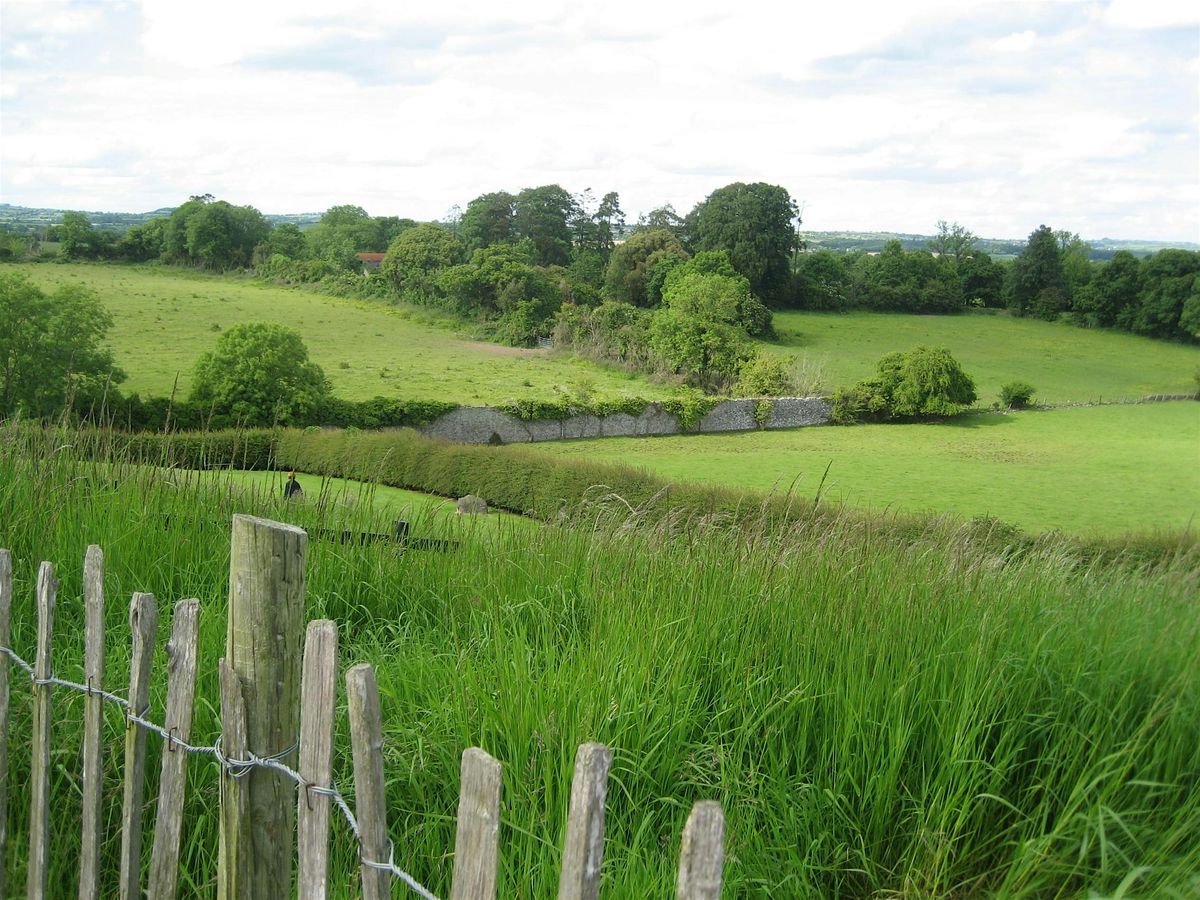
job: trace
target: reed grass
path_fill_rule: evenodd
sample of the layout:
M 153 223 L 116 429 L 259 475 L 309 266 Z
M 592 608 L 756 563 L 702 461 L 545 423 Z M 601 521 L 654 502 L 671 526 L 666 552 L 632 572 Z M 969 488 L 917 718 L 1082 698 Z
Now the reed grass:
M 308 614 L 337 620 L 343 668 L 363 661 L 375 664 L 383 697 L 388 805 L 397 861 L 441 895 L 448 893 L 459 754 L 480 745 L 504 763 L 500 896 L 553 896 L 575 747 L 586 739 L 614 747 L 603 891 L 605 897 L 670 896 L 682 824 L 694 799 L 717 798 L 727 813 L 726 895 L 751 897 L 1192 896 L 1200 889 L 1200 625 L 1195 557 L 1180 556 L 1149 571 L 1081 563 L 1052 545 L 1036 545 L 1017 558 L 984 553 L 952 523 L 904 544 L 866 520 L 819 517 L 721 528 L 722 510 L 633 516 L 613 502 L 577 506 L 557 524 L 532 530 L 432 514 L 412 527 L 461 542 L 454 553 L 402 551 L 397 545 L 310 542 Z M 54 652 L 56 673 L 78 679 L 82 660 L 81 565 L 87 543 L 105 549 L 110 687 L 128 678 L 126 606 L 133 590 L 153 591 L 163 609 L 151 715 L 161 720 L 170 603 L 192 595 L 201 599 L 201 667 L 194 734 L 199 741 L 217 734 L 215 666 L 224 644 L 230 514 L 244 512 L 291 521 L 311 530 L 386 530 L 389 519 L 369 503 L 289 504 L 220 475 L 135 466 L 119 455 L 102 464 L 82 461 L 70 438 L 33 437 L 0 429 L 0 545 L 13 551 L 16 582 L 12 644 L 28 658 L 34 643 L 33 583 L 38 560 L 53 560 L 61 580 Z M 51 894 L 73 895 L 78 835 L 80 701 L 55 694 Z M 181 894 L 215 895 L 217 784 L 213 766 L 198 758 L 191 769 Z M 27 835 L 28 690 L 13 685 L 8 877 L 21 884 Z M 106 754 L 106 886 L 115 885 L 120 717 L 110 713 Z M 334 894 L 355 896 L 355 858 L 344 834 L 335 828 Z M 350 784 L 344 714 L 336 740 L 339 781 Z M 148 771 L 158 773 L 153 740 Z

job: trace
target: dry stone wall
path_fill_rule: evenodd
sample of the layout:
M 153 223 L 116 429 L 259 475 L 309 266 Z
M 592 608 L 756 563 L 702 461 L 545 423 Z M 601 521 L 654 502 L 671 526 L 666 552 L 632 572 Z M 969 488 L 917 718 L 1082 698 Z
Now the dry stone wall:
M 677 416 L 654 402 L 638 415 L 619 413 L 607 416 L 579 415 L 557 420 L 525 421 L 490 407 L 461 407 L 446 414 L 420 429 L 424 434 L 460 443 L 519 443 L 619 436 L 651 436 L 683 433 Z M 824 398 L 770 398 L 770 412 L 761 428 L 780 429 L 825 424 L 830 421 L 831 406 Z M 708 433 L 755 430 L 761 427 L 755 416 L 760 400 L 725 400 L 710 411 L 691 432 Z

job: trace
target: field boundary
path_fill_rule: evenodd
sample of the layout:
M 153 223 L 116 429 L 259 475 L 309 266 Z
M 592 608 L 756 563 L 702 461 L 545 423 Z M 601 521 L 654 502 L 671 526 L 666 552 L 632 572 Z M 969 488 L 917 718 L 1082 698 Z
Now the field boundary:
M 585 413 L 554 419 L 524 420 L 494 407 L 460 407 L 417 429 L 425 435 L 468 444 L 504 444 L 609 437 L 660 436 L 683 434 L 785 429 L 827 424 L 831 421 L 831 407 L 828 399 L 817 397 L 777 397 L 719 401 L 694 427 L 687 427 L 678 414 L 669 411 L 665 402 L 651 402 L 639 413 L 618 412 L 603 416 Z

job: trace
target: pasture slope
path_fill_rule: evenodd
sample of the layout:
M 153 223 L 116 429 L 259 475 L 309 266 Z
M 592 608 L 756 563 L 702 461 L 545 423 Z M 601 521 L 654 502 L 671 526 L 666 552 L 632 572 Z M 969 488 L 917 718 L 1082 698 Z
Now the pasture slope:
M 1035 533 L 1056 529 L 1078 534 L 1107 535 L 1200 527 L 1200 404 L 1188 401 L 1166 403 L 969 414 L 946 423 L 807 428 L 787 431 L 543 443 L 531 446 L 529 451 L 564 459 L 583 459 L 639 466 L 670 480 L 729 485 L 822 498 L 880 512 L 888 509 L 948 511 L 965 517 L 992 515 Z
M 849 518 L 800 521 L 787 530 L 713 528 L 697 521 L 637 525 L 617 515 L 528 529 L 486 528 L 454 516 L 417 517 L 419 533 L 460 541 L 455 552 L 402 552 L 386 541 L 355 547 L 313 538 L 307 563 L 307 615 L 338 622 L 340 669 L 373 662 L 382 696 L 387 809 L 397 862 L 443 898 L 449 894 L 460 751 L 480 745 L 504 764 L 498 896 L 528 900 L 554 896 L 575 746 L 596 739 L 613 748 L 601 895 L 610 898 L 673 897 L 681 827 L 694 800 L 717 799 L 727 814 L 724 897 L 1194 897 L 1200 886 L 1200 699 L 1194 674 L 1200 639 L 1195 602 L 1196 553 L 1152 570 L 1071 565 L 1052 541 L 1014 557 L 980 552 L 952 523 L 905 546 Z M 127 599 L 133 590 L 154 592 L 163 611 L 154 645 L 162 649 L 171 631 L 170 605 L 184 596 L 200 598 L 200 659 L 211 662 L 223 653 L 232 512 L 290 521 L 313 533 L 386 530 L 392 512 L 380 516 L 368 503 L 285 503 L 277 493 L 253 496 L 197 475 L 107 461 L 117 472 L 71 457 L 87 436 L 11 430 L 0 433 L 0 546 L 12 550 L 15 585 L 12 644 L 31 657 L 35 639 L 33 584 L 38 560 L 54 560 L 59 578 L 55 674 L 80 680 L 82 652 L 81 558 L 90 542 L 105 549 L 107 684 L 121 685 L 129 673 Z M 215 766 L 198 758 L 190 766 L 180 895 L 215 895 L 218 789 Z M 50 837 L 53 848 L 78 847 L 80 717 L 56 698 Z M 28 839 L 29 754 L 15 749 L 9 758 L 7 878 L 23 883 Z M 116 895 L 121 720 L 106 723 L 104 844 L 101 894 Z M 192 739 L 205 744 L 219 732 L 216 670 L 210 663 L 200 670 Z M 356 896 L 358 860 L 345 828 L 335 824 L 330 896 Z M 75 896 L 76 853 L 50 854 L 50 896 Z M 13 681 L 11 735 L 30 734 L 30 690 Z M 351 784 L 348 737 L 341 717 L 333 756 L 338 784 Z M 155 662 L 148 716 L 162 719 L 167 665 Z M 147 796 L 154 797 L 162 744 L 150 740 Z
M 585 380 L 599 396 L 638 395 L 653 399 L 669 396 L 674 391 L 645 379 L 560 355 L 470 341 L 453 332 L 453 323 L 429 309 L 334 298 L 307 290 L 267 285 L 249 279 L 170 268 L 75 263 L 0 266 L 0 272 L 19 268 L 46 290 L 63 283 L 81 283 L 95 288 L 115 319 L 110 338 L 117 360 L 130 374 L 124 390 L 166 397 L 175 385 L 186 395 L 196 358 L 215 343 L 219 331 L 246 320 L 285 324 L 300 332 L 314 360 L 322 366 L 340 397 L 363 400 L 378 395 L 418 400 L 433 399 L 485 406 L 514 398 L 550 399 L 557 388 L 572 390 Z M 1003 384 L 1018 379 L 1034 384 L 1041 401 L 1076 402 L 1196 390 L 1193 373 L 1200 365 L 1200 349 L 1114 332 L 980 313 L 951 316 L 919 316 L 895 314 L 778 312 L 775 319 L 780 338 L 766 349 L 801 359 L 827 392 L 872 374 L 880 355 L 920 344 L 946 346 L 976 380 L 982 405 L 991 404 Z
M 673 391 L 629 374 L 536 350 L 525 350 L 474 341 L 455 332 L 450 322 L 428 309 L 333 297 L 306 290 L 270 285 L 244 278 L 171 268 L 78 263 L 74 264 L 0 265 L 0 271 L 21 270 L 46 291 L 66 282 L 94 288 L 115 319 L 109 338 L 117 362 L 129 375 L 122 391 L 169 397 L 178 378 L 178 393 L 186 397 L 198 355 L 213 347 L 221 331 L 241 322 L 262 321 L 286 325 L 300 332 L 312 359 L 322 366 L 338 396 L 356 401 L 379 395 L 417 400 L 443 400 L 470 405 L 494 404 L 516 397 L 552 398 L 556 387 L 571 390 L 584 379 L 604 395 L 669 396 Z

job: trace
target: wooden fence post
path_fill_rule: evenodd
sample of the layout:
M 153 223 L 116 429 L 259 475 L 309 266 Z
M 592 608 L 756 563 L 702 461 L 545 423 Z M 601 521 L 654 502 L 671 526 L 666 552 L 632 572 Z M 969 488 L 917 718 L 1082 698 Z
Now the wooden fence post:
M 607 779 L 612 760 L 612 751 L 602 743 L 584 743 L 577 750 L 570 802 L 566 839 L 563 853 L 558 900 L 598 900 L 603 852 L 605 803 L 607 791 Z
M 32 749 L 30 832 L 30 845 L 27 876 L 27 897 L 31 900 L 40 900 L 46 896 L 48 866 L 50 745 L 51 717 L 51 685 L 38 683 L 33 688 Z M 37 582 L 37 650 L 33 676 L 39 680 L 49 679 L 53 674 L 51 657 L 53 622 L 57 585 L 50 562 L 43 562 L 40 567 Z
M 721 894 L 724 850 L 724 818 L 721 805 L 714 801 L 700 801 L 694 805 L 683 833 L 677 883 L 677 900 L 719 900 Z
M 226 660 L 241 682 L 241 695 L 244 702 L 247 750 L 261 757 L 275 757 L 292 766 L 299 732 L 300 647 L 304 616 L 306 533 L 297 527 L 249 516 L 235 515 L 232 522 L 229 599 Z M 236 897 L 286 897 L 292 894 L 295 799 L 295 784 L 280 774 L 258 767 L 246 774 L 247 812 L 254 826 L 244 829 L 236 822 L 237 810 L 222 815 L 227 851 L 240 862 L 246 860 L 252 884 L 245 888 L 237 883 L 238 873 L 227 873 L 235 879 L 231 887 Z M 252 846 L 245 848 L 228 845 L 248 834 Z
M 79 900 L 99 900 L 99 856 L 101 836 L 102 794 L 101 743 L 104 700 L 98 695 L 88 695 L 84 701 L 84 731 L 82 753 L 82 838 L 80 860 Z M 85 638 L 85 683 L 92 689 L 103 690 L 105 661 L 103 566 L 103 554 L 100 547 L 92 545 L 87 548 L 84 565 Z
M 219 817 L 218 900 L 252 900 L 249 855 L 251 851 L 250 822 L 247 805 L 248 785 L 237 774 L 225 769 L 220 777 Z M 239 678 L 223 657 L 219 662 L 222 752 L 228 760 L 246 759 L 246 733 L 245 710 Z
M 140 880 L 140 863 L 142 836 L 142 809 L 147 731 L 127 721 L 125 737 L 124 777 L 120 863 L 120 900 L 134 900 L 141 897 Z M 134 593 L 130 608 L 130 623 L 132 635 L 132 648 L 128 702 L 128 715 L 141 715 L 147 710 L 150 673 L 157 630 L 157 605 L 154 595 L 146 593 Z
M 360 664 L 351 668 L 345 675 L 355 777 L 356 809 L 360 833 L 362 895 L 365 900 L 386 900 L 391 897 L 392 873 L 388 871 L 370 866 L 366 862 L 383 863 L 388 860 L 388 839 L 386 827 L 386 805 L 383 771 L 381 712 L 377 685 L 373 667 L 368 664 Z
M 469 748 L 462 754 L 458 816 L 451 900 L 490 900 L 496 896 L 501 784 L 501 764 L 480 748 Z
M 0 900 L 6 898 L 6 868 L 4 864 L 7 859 L 7 786 L 8 759 L 7 748 L 9 709 L 9 661 L 7 656 L 0 655 Z M 0 645 L 9 646 L 11 635 L 12 572 L 10 551 L 0 548 Z
M 167 647 L 169 677 L 168 694 L 164 725 L 170 736 L 165 740 L 161 758 L 161 770 L 157 818 L 152 848 L 148 895 L 151 900 L 174 900 L 177 888 L 182 819 L 186 787 L 187 753 L 173 745 L 173 739 L 190 742 L 196 679 L 199 602 L 196 598 L 176 603 L 170 641 Z
M 325 788 L 332 786 L 333 727 L 336 704 L 337 670 L 337 631 L 335 623 L 329 620 L 317 620 L 309 623 L 306 636 L 301 693 L 301 726 L 298 771 L 309 785 Z M 298 896 L 301 900 L 324 900 L 328 894 L 328 873 L 330 797 L 301 787 L 297 807 L 297 841 L 299 865 Z

